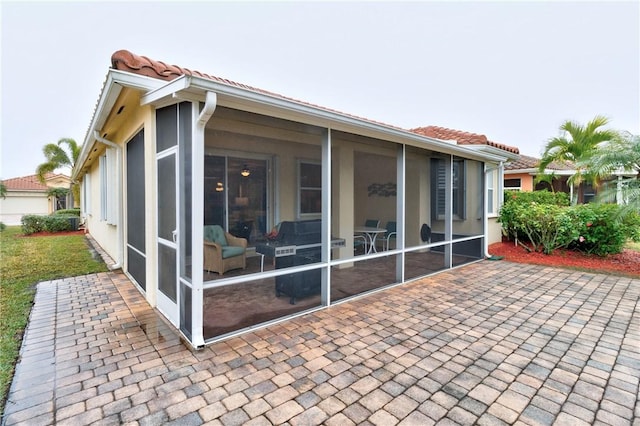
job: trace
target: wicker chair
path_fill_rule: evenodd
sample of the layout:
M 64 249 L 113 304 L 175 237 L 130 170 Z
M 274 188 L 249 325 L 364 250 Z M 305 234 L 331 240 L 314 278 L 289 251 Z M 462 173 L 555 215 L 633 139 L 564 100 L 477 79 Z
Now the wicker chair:
M 247 239 L 236 237 L 225 231 L 218 225 L 206 225 L 203 233 L 204 241 L 204 270 L 211 272 L 216 272 L 222 275 L 226 272 L 233 269 L 246 268 L 246 257 Z

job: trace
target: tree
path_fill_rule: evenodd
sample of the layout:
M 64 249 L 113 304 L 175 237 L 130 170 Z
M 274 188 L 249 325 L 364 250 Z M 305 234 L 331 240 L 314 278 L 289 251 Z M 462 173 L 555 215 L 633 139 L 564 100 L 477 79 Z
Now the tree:
M 603 179 L 611 176 L 618 172 L 635 175 L 631 179 L 611 181 L 609 186 L 600 196 L 609 199 L 620 197 L 627 203 L 622 212 L 633 211 L 640 211 L 640 136 L 625 132 L 621 132 L 612 140 L 606 144 L 602 144 L 585 164 L 597 179 Z
M 47 161 L 37 166 L 36 173 L 40 182 L 45 183 L 45 177 L 47 173 L 51 173 L 58 169 L 68 167 L 72 171 L 80 155 L 81 148 L 74 139 L 68 138 L 60 138 L 56 144 L 50 143 L 43 147 L 43 153 Z M 76 183 L 70 186 L 74 196 L 74 203 L 79 203 L 79 187 Z
M 1 198 L 6 199 L 7 190 L 6 185 L 2 182 L 0 182 L 0 196 Z
M 545 169 L 554 161 L 572 161 L 576 166 L 576 173 L 569 178 L 568 183 L 571 185 L 578 185 L 584 180 L 590 181 L 597 184 L 596 178 L 593 174 L 589 173 L 589 169 L 583 166 L 591 157 L 602 143 L 611 141 L 617 137 L 618 133 L 614 130 L 602 129 L 602 127 L 607 125 L 609 121 L 605 116 L 597 116 L 584 126 L 574 121 L 567 121 L 560 126 L 562 135 L 549 140 L 545 146 L 543 155 L 539 165 L 539 169 L 540 173 L 544 173 Z

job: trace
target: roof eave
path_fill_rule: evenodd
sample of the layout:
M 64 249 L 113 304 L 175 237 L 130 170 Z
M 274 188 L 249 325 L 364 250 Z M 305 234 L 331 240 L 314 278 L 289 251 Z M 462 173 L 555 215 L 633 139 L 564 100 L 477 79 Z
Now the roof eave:
M 428 147 L 438 151 L 481 161 L 504 161 L 507 152 L 500 150 L 501 155 L 491 152 L 473 150 L 468 147 L 414 133 L 406 130 L 344 114 L 294 100 L 245 88 L 237 87 L 194 75 L 183 75 L 151 91 L 141 97 L 141 105 L 151 104 L 157 107 L 169 105 L 180 99 L 204 102 L 206 92 L 211 91 L 217 93 L 219 105 L 259 113 L 277 114 L 279 118 L 296 119 L 305 123 L 348 132 L 356 132 L 362 135 L 420 147 Z
M 101 129 L 124 87 L 129 87 L 145 91 L 153 90 L 164 85 L 163 81 L 153 78 L 119 70 L 110 69 L 104 84 L 93 116 L 88 130 L 84 139 L 80 155 L 71 174 L 72 182 L 81 176 L 81 172 L 96 142 L 94 135 L 94 131 Z
M 515 153 L 489 145 L 463 145 L 470 149 L 475 151 L 479 151 L 495 157 L 500 161 L 507 162 L 505 161 L 517 160 L 520 158 L 520 154 Z

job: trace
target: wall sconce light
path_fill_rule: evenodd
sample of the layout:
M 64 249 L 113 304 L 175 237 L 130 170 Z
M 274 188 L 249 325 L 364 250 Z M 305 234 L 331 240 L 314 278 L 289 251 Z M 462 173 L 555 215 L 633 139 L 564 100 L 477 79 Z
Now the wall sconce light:
M 216 192 L 220 192 L 224 191 L 224 187 L 222 182 L 218 182 L 215 189 Z
M 248 177 L 250 174 L 251 173 L 246 164 L 244 166 L 243 164 L 243 169 L 241 171 L 241 175 L 244 177 Z

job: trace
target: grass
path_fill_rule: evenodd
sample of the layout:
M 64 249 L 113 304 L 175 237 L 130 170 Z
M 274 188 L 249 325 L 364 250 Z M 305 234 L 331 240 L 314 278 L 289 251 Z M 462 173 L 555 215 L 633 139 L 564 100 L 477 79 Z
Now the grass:
M 13 375 L 14 368 L 19 352 L 23 332 L 27 323 L 33 301 L 37 282 L 106 271 L 106 266 L 103 262 L 92 257 L 87 241 L 83 235 L 67 235 L 39 237 L 22 237 L 20 227 L 7 227 L 0 235 L 0 413 L 4 412 L 5 401 Z
M 630 241 L 626 243 L 624 247 L 627 249 L 635 251 L 640 252 L 640 242 L 636 242 Z

